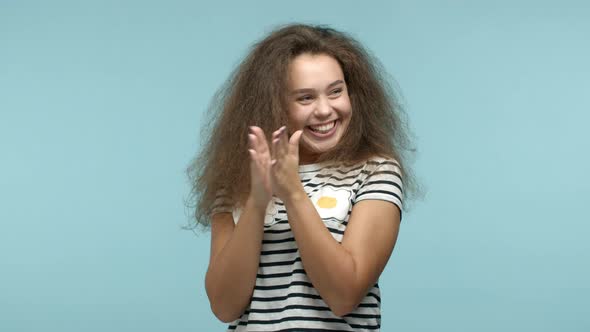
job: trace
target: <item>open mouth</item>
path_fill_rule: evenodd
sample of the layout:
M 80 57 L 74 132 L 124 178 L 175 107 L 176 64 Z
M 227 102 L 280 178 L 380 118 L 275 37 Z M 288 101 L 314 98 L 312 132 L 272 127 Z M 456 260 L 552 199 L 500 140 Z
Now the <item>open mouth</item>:
M 332 122 L 324 124 L 312 126 L 307 126 L 308 129 L 313 133 L 320 136 L 323 136 L 331 134 L 335 129 L 336 128 L 337 120 L 332 121 Z

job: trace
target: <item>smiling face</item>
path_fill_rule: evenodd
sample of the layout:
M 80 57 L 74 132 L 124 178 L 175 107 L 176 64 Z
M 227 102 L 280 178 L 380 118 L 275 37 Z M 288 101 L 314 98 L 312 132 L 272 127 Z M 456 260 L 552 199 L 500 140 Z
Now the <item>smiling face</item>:
M 333 58 L 324 54 L 315 55 L 304 53 L 294 58 L 289 67 L 288 115 L 290 132 L 303 129 L 299 151 L 300 164 L 314 163 L 320 155 L 336 146 L 345 132 L 349 124 L 352 110 L 347 88 L 342 70 L 338 62 Z

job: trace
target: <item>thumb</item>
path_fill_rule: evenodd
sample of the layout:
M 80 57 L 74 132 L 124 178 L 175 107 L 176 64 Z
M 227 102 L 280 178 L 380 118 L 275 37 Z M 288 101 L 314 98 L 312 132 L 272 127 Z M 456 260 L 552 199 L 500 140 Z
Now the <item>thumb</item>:
M 299 130 L 294 133 L 291 136 L 289 140 L 289 144 L 291 147 L 291 149 L 290 150 L 297 154 L 298 154 L 299 150 L 299 145 L 303 130 Z

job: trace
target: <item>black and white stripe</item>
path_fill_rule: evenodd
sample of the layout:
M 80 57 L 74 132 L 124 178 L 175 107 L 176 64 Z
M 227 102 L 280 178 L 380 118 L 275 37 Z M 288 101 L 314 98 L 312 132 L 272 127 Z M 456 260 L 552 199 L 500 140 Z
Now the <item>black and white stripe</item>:
M 229 325 L 227 331 L 379 331 L 381 323 L 381 302 L 379 285 L 375 284 L 354 311 L 342 317 L 333 314 L 311 283 L 303 268 L 296 242 L 288 222 L 284 204 L 275 198 L 274 203 L 277 209 L 270 224 L 265 224 L 262 248 L 256 283 L 250 305 L 240 318 Z M 403 188 L 399 164 L 394 159 L 374 158 L 360 164 L 341 166 L 314 164 L 300 166 L 300 178 L 309 197 L 314 197 L 326 190 L 350 192 L 349 200 L 345 202 L 348 213 L 341 211 L 341 216 L 326 216 L 322 218 L 325 225 L 335 239 L 341 243 L 353 205 L 362 200 L 372 199 L 390 201 L 402 210 Z M 217 209 L 227 211 L 227 207 L 216 200 Z M 234 216 L 236 223 L 239 216 L 234 212 Z

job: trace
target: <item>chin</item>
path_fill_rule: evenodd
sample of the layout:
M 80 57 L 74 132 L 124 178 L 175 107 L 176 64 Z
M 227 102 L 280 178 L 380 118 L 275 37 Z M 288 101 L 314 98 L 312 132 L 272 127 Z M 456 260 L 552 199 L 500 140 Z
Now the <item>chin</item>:
M 305 141 L 304 141 L 302 145 L 302 148 L 309 154 L 321 154 L 331 150 L 337 146 L 337 142 L 335 143 L 330 143 L 320 144 L 314 143 L 310 144 L 309 142 Z

